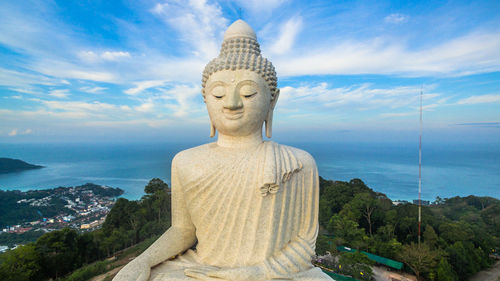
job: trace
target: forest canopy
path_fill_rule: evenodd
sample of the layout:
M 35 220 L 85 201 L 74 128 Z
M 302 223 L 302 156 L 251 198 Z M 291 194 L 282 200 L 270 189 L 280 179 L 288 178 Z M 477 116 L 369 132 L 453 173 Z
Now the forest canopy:
M 358 279 L 368 280 L 370 274 L 359 275 L 360 270 L 369 273 L 372 262 L 359 252 L 351 253 L 339 253 L 336 247 L 341 245 L 403 262 L 407 270 L 417 275 L 420 280 L 466 280 L 473 274 L 491 265 L 493 260 L 488 256 L 500 247 L 500 201 L 494 198 L 472 196 L 443 199 L 439 198 L 431 205 L 422 207 L 422 244 L 418 244 L 417 206 L 411 203 L 395 205 L 384 194 L 373 191 L 361 179 L 354 179 L 348 182 L 326 180 L 320 177 L 320 203 L 319 210 L 320 234 L 317 240 L 316 251 L 319 256 L 329 252 L 340 257 L 339 262 L 345 263 L 347 270 L 342 272 Z M 144 189 L 146 194 L 139 200 L 131 201 L 123 198 L 119 198 L 108 215 L 101 229 L 92 232 L 80 233 L 71 229 L 65 229 L 45 234 L 36 241 L 9 251 L 0 255 L 0 275 L 3 280 L 44 280 L 62 278 L 82 266 L 111 256 L 116 252 L 152 237 L 156 237 L 164 232 L 171 225 L 171 209 L 170 190 L 167 184 L 159 179 L 152 179 Z

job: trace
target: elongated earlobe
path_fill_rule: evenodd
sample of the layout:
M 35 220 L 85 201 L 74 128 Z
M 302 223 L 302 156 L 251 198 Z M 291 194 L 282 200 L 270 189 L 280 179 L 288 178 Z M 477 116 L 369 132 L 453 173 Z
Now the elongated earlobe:
M 265 120 L 265 131 L 267 139 L 272 137 L 272 123 L 273 113 L 273 109 L 270 109 L 268 113 L 267 118 Z
M 210 136 L 211 138 L 215 136 L 216 132 L 216 128 L 215 127 L 212 123 L 211 121 L 210 124 Z
M 265 120 L 265 127 L 266 137 L 271 138 L 272 134 L 272 122 L 274 110 L 276 104 L 280 93 L 279 89 L 276 89 L 274 97 L 271 101 L 271 106 L 269 110 L 268 114 Z

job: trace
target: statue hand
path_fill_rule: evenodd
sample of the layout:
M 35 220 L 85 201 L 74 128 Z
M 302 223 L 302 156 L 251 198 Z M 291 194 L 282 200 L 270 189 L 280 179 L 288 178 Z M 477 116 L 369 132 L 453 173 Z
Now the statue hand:
M 113 279 L 113 281 L 147 281 L 150 276 L 150 266 L 144 261 L 136 258 L 119 271 L 117 275 Z
M 207 272 L 207 276 L 221 279 L 225 280 L 238 281 L 247 281 L 262 280 L 266 280 L 266 276 L 265 271 L 263 266 L 250 266 L 234 268 L 224 269 L 213 271 Z

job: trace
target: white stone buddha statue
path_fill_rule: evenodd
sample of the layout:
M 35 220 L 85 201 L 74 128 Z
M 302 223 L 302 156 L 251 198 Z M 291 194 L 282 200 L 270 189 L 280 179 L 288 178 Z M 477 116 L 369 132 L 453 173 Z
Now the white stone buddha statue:
M 311 265 L 311 257 L 314 253 L 318 227 L 318 210 L 319 182 L 315 161 L 308 153 L 298 149 L 262 140 L 263 123 L 267 137 L 271 137 L 272 115 L 279 93 L 275 71 L 271 63 L 261 55 L 255 32 L 243 20 L 238 20 L 229 27 L 225 34 L 220 54 L 206 66 L 202 80 L 203 94 L 211 122 L 211 136 L 218 134 L 217 141 L 180 152 L 174 158 L 172 164 L 172 225 L 152 246 L 122 269 L 115 277 L 115 281 L 144 280 L 164 281 L 171 280 L 332 280 L 327 275 Z

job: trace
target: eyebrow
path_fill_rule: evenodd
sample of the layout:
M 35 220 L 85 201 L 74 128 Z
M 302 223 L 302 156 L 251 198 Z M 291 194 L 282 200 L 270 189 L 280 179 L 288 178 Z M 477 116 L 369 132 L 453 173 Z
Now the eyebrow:
M 231 83 L 232 82 L 228 83 L 225 82 L 220 80 L 217 81 L 211 82 L 211 83 L 207 85 L 209 86 L 216 85 L 220 84 L 227 85 Z M 239 80 L 238 84 L 245 83 L 249 83 L 258 84 L 255 81 L 248 79 L 240 81 Z
M 246 83 L 244 84 L 248 83 L 257 84 L 255 81 L 251 80 L 245 80 L 238 82 L 237 86 L 238 84 L 238 86 L 243 83 Z
M 215 81 L 207 85 L 210 87 L 213 85 L 217 85 L 222 84 L 222 85 L 226 85 L 228 84 L 222 81 L 218 80 L 219 81 Z

